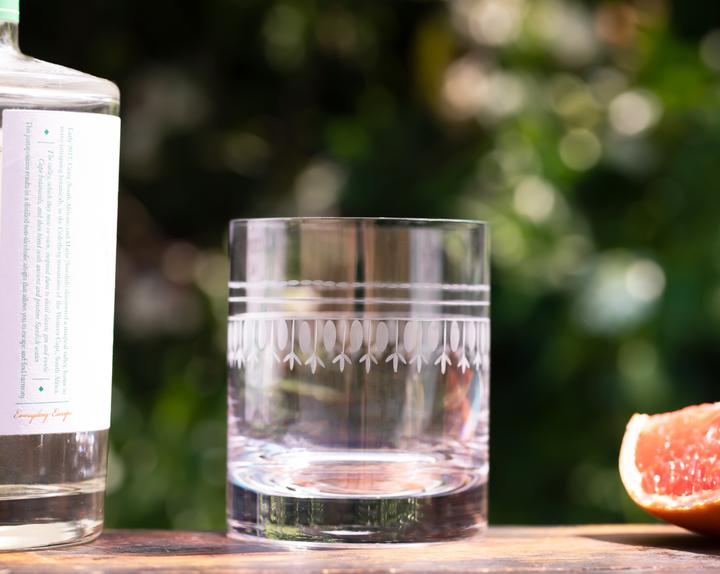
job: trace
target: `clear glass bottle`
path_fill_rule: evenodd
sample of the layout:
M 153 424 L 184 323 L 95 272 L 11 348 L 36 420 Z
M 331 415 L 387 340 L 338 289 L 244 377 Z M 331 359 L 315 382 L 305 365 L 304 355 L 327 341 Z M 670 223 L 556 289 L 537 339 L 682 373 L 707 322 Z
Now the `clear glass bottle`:
M 90 424 L 83 430 L 81 420 L 70 432 L 34 430 L 26 426 L 22 432 L 9 433 L 0 428 L 0 550 L 33 548 L 87 541 L 98 536 L 102 528 L 108 437 L 107 425 Z M 111 82 L 60 66 L 37 60 L 21 53 L 18 42 L 19 0 L 0 0 L 0 113 L 6 110 L 53 110 L 117 116 L 119 112 L 119 89 Z M 112 244 L 106 239 L 100 272 L 102 283 L 96 286 L 104 291 L 93 310 L 103 316 L 101 332 L 105 349 L 112 335 L 112 290 L 114 266 L 114 226 Z M 30 403 L 16 402 L 15 417 L 41 414 L 39 419 L 25 418 L 39 428 L 43 411 L 46 418 L 55 416 L 60 411 L 51 404 L 64 402 L 48 401 L 47 411 L 42 402 Z M 102 403 L 96 407 L 106 411 L 109 425 L 110 349 L 106 349 L 100 368 L 102 375 L 91 384 L 101 386 Z M 3 369 L 3 356 L 0 350 L 0 399 L 18 384 L 17 370 Z M 15 275 L 0 266 L 0 295 L 16 294 L 20 288 Z M 31 378 L 34 394 L 52 392 L 52 376 Z M 5 176 L 0 194 L 0 210 L 8 211 L 11 194 L 18 191 L 9 189 Z M 42 239 L 48 242 L 45 278 L 52 288 L 54 264 L 49 245 L 50 239 Z M 111 192 L 104 201 L 110 206 L 103 216 L 114 225 L 117 203 Z M 68 227 L 85 225 L 87 217 L 78 206 Z M 50 333 L 61 350 L 63 333 L 58 323 L 54 323 L 56 331 Z M 3 115 L 2 154 L 7 154 L 7 120 Z M 51 369 L 59 351 L 53 351 L 52 343 L 46 353 Z M 0 333 L 15 319 L 11 317 L 6 323 L 0 318 Z M 63 293 L 51 302 L 61 310 Z M 117 192 L 117 166 L 110 179 Z M 18 214 L 4 213 L 4 225 Z M 63 190 L 47 187 L 58 197 Z M 8 239 L 0 233 L 0 244 Z M 84 166 L 76 165 L 76 171 L 82 171 Z M 76 408 L 79 418 L 85 415 Z M 94 280 L 83 278 L 83 284 Z M 74 399 L 69 394 L 67 403 Z M 53 205 L 62 205 L 57 199 Z

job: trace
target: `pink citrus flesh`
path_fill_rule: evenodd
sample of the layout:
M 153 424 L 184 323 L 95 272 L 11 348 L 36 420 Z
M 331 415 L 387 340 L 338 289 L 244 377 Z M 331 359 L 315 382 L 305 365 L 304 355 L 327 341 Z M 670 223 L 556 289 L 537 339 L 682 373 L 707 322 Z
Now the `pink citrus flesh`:
M 669 522 L 697 532 L 720 537 L 720 402 L 687 407 L 678 411 L 650 416 L 641 414 L 634 415 L 628 423 L 621 449 L 619 465 L 622 481 L 630 497 L 647 512 Z

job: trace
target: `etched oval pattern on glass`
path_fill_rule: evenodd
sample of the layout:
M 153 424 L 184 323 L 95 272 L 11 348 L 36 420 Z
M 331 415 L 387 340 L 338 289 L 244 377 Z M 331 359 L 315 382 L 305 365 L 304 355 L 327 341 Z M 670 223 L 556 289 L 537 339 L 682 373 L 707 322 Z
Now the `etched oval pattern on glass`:
M 302 320 L 290 317 L 281 320 L 258 318 L 234 318 L 228 326 L 228 362 L 230 366 L 241 368 L 264 361 L 286 364 L 291 370 L 307 365 L 313 373 L 322 368 L 336 368 L 342 372 L 349 366 L 360 365 L 368 372 L 377 365 L 388 364 L 396 373 L 401 365 L 410 364 L 419 372 L 429 365 L 439 366 L 443 373 L 451 366 L 465 372 L 471 368 L 479 371 L 489 364 L 490 335 L 488 320 L 483 318 L 445 320 L 427 319 L 395 319 L 392 326 L 386 320 L 332 319 Z

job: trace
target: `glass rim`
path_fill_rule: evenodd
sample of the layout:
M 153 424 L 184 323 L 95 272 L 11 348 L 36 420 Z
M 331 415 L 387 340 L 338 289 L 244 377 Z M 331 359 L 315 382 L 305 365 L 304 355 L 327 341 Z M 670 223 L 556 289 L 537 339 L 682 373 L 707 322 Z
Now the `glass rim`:
M 248 218 L 235 218 L 230 220 L 229 224 L 231 228 L 251 225 L 256 223 L 280 227 L 295 223 L 335 223 L 348 225 L 362 223 L 385 223 L 388 227 L 407 228 L 432 228 L 439 229 L 445 227 L 491 228 L 489 222 L 483 220 L 463 219 L 429 218 L 374 217 L 317 216 L 298 216 L 296 217 L 270 217 Z

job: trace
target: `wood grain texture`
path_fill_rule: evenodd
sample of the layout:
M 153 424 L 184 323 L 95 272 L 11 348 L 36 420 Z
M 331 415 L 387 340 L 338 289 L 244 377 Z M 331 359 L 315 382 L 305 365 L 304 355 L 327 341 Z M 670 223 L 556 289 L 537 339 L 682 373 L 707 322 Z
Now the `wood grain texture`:
M 411 545 L 372 546 L 310 549 L 254 540 L 240 541 L 230 540 L 219 532 L 109 531 L 92 544 L 59 549 L 18 553 L 0 553 L 0 574 L 13 572 L 38 574 L 64 572 L 87 573 L 149 572 L 260 573 L 268 572 L 317 573 L 325 574 L 386 572 L 396 574 L 428 572 L 463 573 L 561 572 L 565 573 L 632 572 L 676 573 L 683 574 L 720 571 L 720 541 L 701 537 L 671 526 L 653 525 L 570 527 L 492 527 L 485 536 L 458 542 Z

